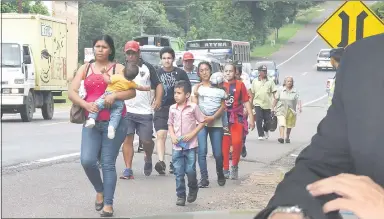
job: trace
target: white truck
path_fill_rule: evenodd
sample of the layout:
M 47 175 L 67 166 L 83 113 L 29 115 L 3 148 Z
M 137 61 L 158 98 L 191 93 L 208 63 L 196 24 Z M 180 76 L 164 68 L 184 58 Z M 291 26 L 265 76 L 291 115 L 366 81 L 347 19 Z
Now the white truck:
M 77 39 L 70 39 L 68 31 L 74 28 L 67 28 L 67 21 L 43 15 L 29 14 L 2 13 L 1 72 L 1 117 L 5 113 L 20 113 L 23 122 L 29 122 L 33 119 L 33 115 L 36 108 L 41 108 L 43 118 L 47 120 L 53 119 L 54 111 L 54 102 L 65 102 L 65 99 L 54 101 L 53 96 L 62 96 L 62 92 L 68 90 L 68 71 L 71 75 L 75 70 L 77 66 L 77 60 L 71 60 L 77 57 Z

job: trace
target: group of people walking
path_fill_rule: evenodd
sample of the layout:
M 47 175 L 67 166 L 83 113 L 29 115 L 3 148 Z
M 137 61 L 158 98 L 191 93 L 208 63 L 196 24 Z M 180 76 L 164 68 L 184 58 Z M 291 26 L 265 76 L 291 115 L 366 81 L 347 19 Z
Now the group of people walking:
M 166 173 L 165 151 L 166 139 L 169 134 L 173 146 L 172 159 L 169 165 L 169 172 L 175 174 L 177 199 L 176 205 L 183 206 L 196 200 L 199 189 L 208 187 L 210 183 L 207 167 L 208 136 L 209 136 L 216 165 L 216 177 L 219 186 L 224 186 L 227 179 L 238 179 L 239 164 L 241 154 L 246 155 L 245 140 L 248 131 L 255 128 L 255 117 L 260 140 L 268 138 L 268 123 L 273 111 L 281 124 L 279 143 L 290 143 L 290 133 L 295 124 L 296 106 L 298 99 L 297 91 L 293 87 L 293 77 L 286 78 L 282 89 L 277 89 L 273 81 L 268 80 L 266 66 L 259 66 L 259 77 L 251 82 L 242 76 L 241 66 L 231 63 L 226 63 L 223 72 L 214 73 L 209 62 L 200 62 L 196 69 L 193 65 L 193 55 L 189 53 L 184 54 L 184 69 L 174 67 L 175 53 L 172 48 L 165 47 L 160 52 L 162 68 L 156 71 L 154 67 L 140 58 L 140 45 L 134 41 L 130 41 L 125 44 L 124 51 L 126 58 L 125 66 L 114 62 L 115 50 L 114 42 L 110 36 L 104 35 L 93 41 L 95 57 L 94 62 L 85 64 L 79 68 L 69 90 L 69 98 L 75 104 L 81 106 L 89 117 L 82 130 L 81 153 L 81 163 L 96 192 L 95 209 L 101 212 L 102 217 L 113 217 L 113 199 L 117 180 L 116 159 L 122 146 L 125 168 L 120 179 L 133 179 L 132 163 L 134 152 L 134 134 L 138 135 L 144 151 L 144 175 L 149 176 L 154 168 L 161 176 Z M 154 166 L 152 156 L 155 145 L 153 138 L 153 127 L 156 132 L 157 161 Z M 200 83 L 192 87 L 188 74 L 198 74 Z M 80 86 L 84 86 L 85 96 L 81 98 L 78 93 Z M 196 163 L 198 163 L 200 171 L 200 181 L 197 180 Z M 97 162 L 101 163 L 102 178 L 98 167 Z M 187 178 L 188 194 L 186 190 L 185 174 Z

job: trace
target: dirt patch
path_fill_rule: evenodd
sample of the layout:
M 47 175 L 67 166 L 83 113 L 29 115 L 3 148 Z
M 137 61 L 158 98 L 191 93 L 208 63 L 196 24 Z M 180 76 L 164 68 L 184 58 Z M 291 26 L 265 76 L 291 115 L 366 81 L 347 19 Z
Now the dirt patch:
M 254 209 L 259 210 L 265 207 L 272 196 L 278 183 L 281 181 L 283 174 L 280 170 L 276 169 L 272 169 L 270 170 L 263 170 L 263 172 L 259 172 L 251 174 L 247 179 L 241 182 L 239 187 L 236 188 L 229 192 L 225 192 L 221 194 L 219 200 L 215 199 L 209 200 L 207 208 L 212 210 L 215 209 L 228 209 L 235 210 Z

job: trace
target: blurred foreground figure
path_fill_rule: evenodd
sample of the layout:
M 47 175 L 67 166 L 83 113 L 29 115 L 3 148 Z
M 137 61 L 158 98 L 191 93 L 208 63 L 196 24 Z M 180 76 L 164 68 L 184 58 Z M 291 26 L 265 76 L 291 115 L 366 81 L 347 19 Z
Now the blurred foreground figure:
M 336 74 L 336 82 L 332 103 L 325 117 L 320 123 L 310 145 L 302 151 L 296 161 L 295 167 L 285 175 L 284 179 L 278 186 L 267 207 L 254 218 L 256 219 L 288 219 L 292 218 L 333 219 L 340 219 L 339 209 L 353 212 L 358 218 L 365 219 L 384 218 L 384 161 L 383 157 L 384 151 L 383 135 L 384 113 L 384 33 L 360 40 L 346 48 Z

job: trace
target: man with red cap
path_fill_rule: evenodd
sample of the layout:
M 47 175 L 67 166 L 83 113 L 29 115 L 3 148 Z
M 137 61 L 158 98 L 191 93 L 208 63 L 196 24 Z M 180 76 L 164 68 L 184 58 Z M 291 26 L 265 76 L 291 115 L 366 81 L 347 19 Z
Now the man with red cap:
M 134 41 L 129 41 L 125 44 L 124 51 L 126 55 L 126 63 L 137 65 L 139 66 L 139 73 L 134 80 L 137 84 L 145 86 L 151 86 L 151 90 L 155 90 L 155 95 L 154 100 L 151 91 L 136 91 L 136 97 L 125 101 L 127 112 L 128 127 L 127 136 L 123 144 L 123 155 L 126 168 L 123 172 L 121 179 L 133 179 L 132 163 L 134 151 L 133 146 L 135 132 L 139 137 L 142 143 L 145 154 L 144 175 L 149 176 L 152 172 L 152 155 L 154 147 L 154 143 L 152 139 L 153 129 L 153 110 L 157 110 L 160 108 L 163 94 L 163 88 L 156 71 L 152 65 L 140 58 L 140 46 L 138 42 Z
M 194 60 L 195 62 L 194 55 L 190 52 L 185 52 L 183 55 L 183 69 L 187 74 L 189 78 L 191 81 L 200 82 L 200 79 L 197 70 L 195 65 L 194 67 Z

